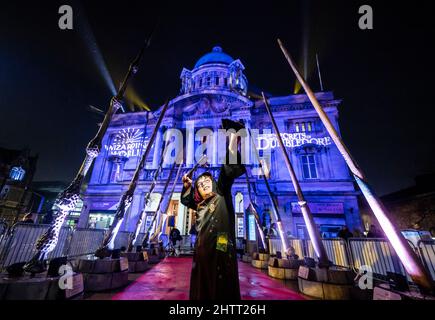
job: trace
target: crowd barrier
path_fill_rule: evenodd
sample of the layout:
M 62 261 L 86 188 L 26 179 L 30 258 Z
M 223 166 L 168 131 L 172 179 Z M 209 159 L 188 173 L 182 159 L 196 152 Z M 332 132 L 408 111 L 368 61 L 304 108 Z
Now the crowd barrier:
M 347 268 L 351 268 L 350 262 L 348 256 L 347 247 L 347 243 L 342 239 L 322 239 L 322 242 L 325 248 L 328 258 L 334 265 Z M 311 240 L 306 240 L 307 256 L 313 258 L 317 260 Z
M 117 235 L 114 242 L 114 249 L 128 248 L 128 245 L 131 237 L 133 237 L 133 233 L 131 232 L 123 231 L 119 231 Z
M 363 266 L 369 266 L 376 278 L 383 279 L 387 279 L 387 273 L 390 272 L 405 275 L 409 282 L 411 279 L 390 244 L 386 239 L 376 238 L 349 238 L 348 242 L 342 239 L 322 239 L 328 258 L 334 265 L 353 269 L 357 271 Z M 417 254 L 430 273 L 435 282 L 435 241 L 419 241 Z M 296 252 L 301 257 L 310 257 L 317 260 L 311 240 L 293 239 L 288 239 L 288 244 L 294 247 Z M 273 238 L 269 240 L 269 246 L 270 254 L 275 255 L 277 251 L 283 252 L 280 238 Z
M 391 272 L 401 274 L 407 276 L 406 272 L 404 268 L 389 242 L 384 239 L 370 238 L 371 239 L 361 238 L 351 238 L 349 241 L 350 253 L 354 268 L 359 270 L 362 265 L 370 266 L 374 275 L 380 278 L 384 278 L 387 276 L 387 272 Z
M 105 230 L 97 229 L 86 229 L 78 228 L 73 232 L 69 246 L 66 255 L 69 257 L 73 257 L 95 253 L 94 252 L 98 249 L 102 243 L 105 235 Z
M 420 240 L 417 244 L 420 256 L 421 256 L 424 264 L 429 271 L 431 275 L 433 280 L 435 281 L 435 241 Z
M 363 266 L 370 266 L 375 277 L 386 278 L 388 271 L 404 275 L 410 280 L 403 266 L 388 241 L 384 239 L 370 238 L 351 238 L 347 241 L 340 239 L 322 239 L 328 256 L 334 265 L 358 270 Z M 35 243 L 42 234 L 48 230 L 49 225 L 41 225 L 21 223 L 16 223 L 8 233 L 6 225 L 2 231 L 0 223 L 0 233 L 4 233 L 0 240 L 0 270 L 4 270 L 8 266 L 15 263 L 28 261 L 36 252 Z M 95 253 L 103 241 L 106 231 L 97 229 L 77 229 L 73 231 L 68 227 L 62 227 L 57 245 L 53 251 L 49 253 L 48 259 L 64 256 L 73 257 Z M 417 253 L 435 281 L 435 241 L 420 240 L 417 245 Z M 288 245 L 294 248 L 297 255 L 301 258 L 307 257 L 316 258 L 311 241 L 302 239 L 288 238 Z M 285 256 L 280 238 L 270 238 L 269 243 L 269 253 L 274 256 L 278 250 Z M 115 241 L 115 248 L 127 247 L 129 238 L 132 234 L 128 232 L 119 232 Z M 183 236 L 183 240 L 177 243 L 182 246 L 190 247 L 190 236 Z M 134 245 L 142 244 L 144 233 L 140 233 Z M 167 239 L 163 239 L 166 245 Z
M 35 247 L 35 244 L 39 237 L 47 231 L 50 225 L 39 225 L 22 223 L 18 223 L 13 226 L 10 232 L 1 240 L 0 249 L 0 270 L 10 265 L 15 263 L 28 261 L 37 251 Z M 68 241 L 71 235 L 71 231 L 69 227 L 62 227 L 57 245 L 53 251 L 48 254 L 48 259 L 52 259 L 58 257 L 63 256 L 68 245 Z
M 8 227 L 7 223 L 4 222 L 0 222 L 0 240 L 2 237 L 6 232 Z
M 295 249 L 295 253 L 302 259 L 306 256 L 304 252 L 304 244 L 302 239 L 296 239 L 292 238 L 287 241 L 288 245 L 294 248 Z M 285 256 L 285 252 L 284 252 L 282 244 L 281 239 L 277 238 L 270 238 L 269 241 L 269 253 L 275 256 L 277 251 L 280 251 L 283 257 Z

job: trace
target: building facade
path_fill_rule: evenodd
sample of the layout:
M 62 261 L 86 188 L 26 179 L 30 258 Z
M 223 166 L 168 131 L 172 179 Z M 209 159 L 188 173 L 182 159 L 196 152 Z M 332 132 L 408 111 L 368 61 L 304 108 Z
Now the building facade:
M 281 217 L 287 233 L 302 238 L 308 238 L 305 226 L 293 187 L 263 102 L 248 90 L 248 80 L 244 73 L 245 67 L 239 59 L 234 59 L 217 47 L 199 59 L 192 70 L 183 69 L 181 73 L 181 87 L 179 95 L 171 100 L 155 141 L 121 230 L 132 231 L 143 208 L 147 211 L 146 228 L 156 207 L 171 167 L 170 163 L 165 164 L 149 204 L 145 206 L 144 198 L 150 187 L 154 171 L 158 165 L 165 141 L 170 138 L 167 129 L 177 129 L 182 139 L 183 157 L 183 173 L 189 170 L 203 153 L 207 154 L 210 166 L 197 171 L 210 170 L 217 178 L 222 156 L 217 150 L 222 147 L 219 130 L 223 118 L 243 121 L 250 130 L 261 157 L 269 160 L 271 193 L 277 200 Z M 308 201 L 316 223 L 324 237 L 334 237 L 342 225 L 348 225 L 350 229 L 361 228 L 361 224 L 357 199 L 359 195 L 345 163 L 305 94 L 269 97 L 271 107 L 304 194 Z M 95 161 L 89 183 L 83 198 L 84 203 L 78 227 L 107 228 L 112 221 L 121 195 L 126 190 L 148 142 L 161 109 L 154 112 L 141 112 L 117 114 L 113 117 L 103 141 L 103 150 Z M 264 222 L 269 224 L 272 206 L 263 178 L 258 172 L 258 160 L 248 142 L 241 145 L 248 169 L 248 178 L 252 188 L 252 197 L 262 211 Z M 237 236 L 246 237 L 250 222 L 243 214 L 249 203 L 247 178 L 243 176 L 235 181 L 233 191 L 236 214 Z M 182 234 L 187 234 L 192 224 L 194 213 L 179 202 L 182 185 L 179 179 L 169 204 L 167 213 Z M 315 94 L 338 131 L 338 107 L 341 101 L 333 97 L 333 92 L 320 92 Z M 202 150 L 205 140 L 208 148 Z
M 4 221 L 10 225 L 20 220 L 27 213 L 34 213 L 35 219 L 40 209 L 42 199 L 41 196 L 34 192 L 31 187 L 32 180 L 35 173 L 38 156 L 32 156 L 29 149 L 19 150 L 0 148 L 0 221 Z

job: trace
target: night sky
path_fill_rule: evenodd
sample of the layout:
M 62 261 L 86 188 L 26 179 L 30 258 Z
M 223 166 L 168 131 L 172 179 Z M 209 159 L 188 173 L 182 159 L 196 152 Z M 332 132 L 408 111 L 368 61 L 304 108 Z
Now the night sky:
M 84 156 L 84 147 L 97 131 L 97 123 L 103 119 L 87 107 L 93 105 L 105 110 L 112 95 L 86 43 L 90 36 L 83 31 L 83 21 L 87 21 L 116 86 L 158 20 L 160 21 L 150 48 L 146 52 L 132 85 L 142 99 L 153 108 L 176 96 L 180 87 L 179 75 L 183 67 L 191 69 L 198 59 L 217 45 L 234 58 L 240 58 L 246 68 L 245 72 L 250 85 L 275 95 L 292 95 L 295 78 L 275 41 L 279 36 L 297 61 L 302 61 L 304 42 L 308 46 L 309 82 L 315 90 L 319 90 L 318 79 L 314 68 L 316 51 L 319 57 L 325 89 L 333 91 L 336 97 L 344 100 L 339 110 L 341 131 L 344 141 L 368 177 L 375 190 L 382 195 L 414 184 L 414 176 L 435 170 L 434 87 L 435 32 L 434 11 L 429 1 L 415 1 L 403 3 L 382 1 L 325 1 L 245 2 L 203 1 L 197 4 L 179 0 L 177 6 L 168 1 L 158 5 L 143 1 L 80 1 L 65 0 L 36 3 L 17 1 L 0 4 L 0 146 L 19 149 L 27 147 L 40 156 L 35 180 L 72 180 Z M 63 31 L 58 28 L 58 8 L 63 4 L 70 4 L 74 10 L 74 30 Z M 359 30 L 358 25 L 358 7 L 370 3 L 374 13 L 374 30 Z

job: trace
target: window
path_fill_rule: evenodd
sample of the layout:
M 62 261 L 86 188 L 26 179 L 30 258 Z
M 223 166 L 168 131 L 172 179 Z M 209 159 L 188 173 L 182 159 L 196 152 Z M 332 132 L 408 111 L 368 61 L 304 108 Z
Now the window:
M 299 124 L 300 123 L 296 122 L 295 127 L 296 132 L 299 132 L 300 130 Z
M 238 192 L 237 192 L 235 196 L 235 212 L 238 213 L 242 213 L 244 212 L 243 195 L 242 193 Z
M 203 87 L 202 86 L 202 77 L 199 81 L 199 88 Z
M 301 157 L 302 161 L 303 177 L 305 179 L 315 179 L 317 178 L 317 174 L 315 162 L 313 153 L 309 155 L 302 155 Z
M 211 86 L 211 79 L 212 78 L 208 77 L 206 79 L 206 86 Z
M 215 86 L 218 86 L 219 84 L 219 77 L 215 77 Z
M 310 132 L 312 131 L 312 122 L 307 122 L 307 131 Z
M 255 219 L 254 215 L 250 214 L 248 216 L 248 231 L 249 229 L 248 236 L 248 240 L 251 241 L 256 241 L 256 226 Z
M 304 132 L 306 131 L 305 122 L 302 122 L 301 125 L 301 131 Z
M 24 177 L 26 171 L 21 167 L 13 167 L 10 172 L 10 178 L 13 180 L 18 181 L 22 181 Z
M 224 78 L 224 86 L 227 87 L 228 85 L 228 78 Z
M 244 236 L 244 217 L 242 216 L 237 216 L 237 237 L 239 238 L 243 238 Z

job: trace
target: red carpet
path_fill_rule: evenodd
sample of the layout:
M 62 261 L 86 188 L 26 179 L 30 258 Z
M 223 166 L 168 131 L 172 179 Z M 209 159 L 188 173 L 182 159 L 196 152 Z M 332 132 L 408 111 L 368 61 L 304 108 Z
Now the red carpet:
M 154 266 L 121 292 L 116 294 L 111 298 L 114 300 L 188 300 L 189 296 L 189 286 L 192 258 L 180 257 L 182 258 L 168 257 L 158 264 Z M 258 270 L 245 263 L 239 262 L 239 275 L 241 290 L 241 295 L 243 300 L 305 300 L 303 296 L 287 287 L 279 281 L 272 279 Z

